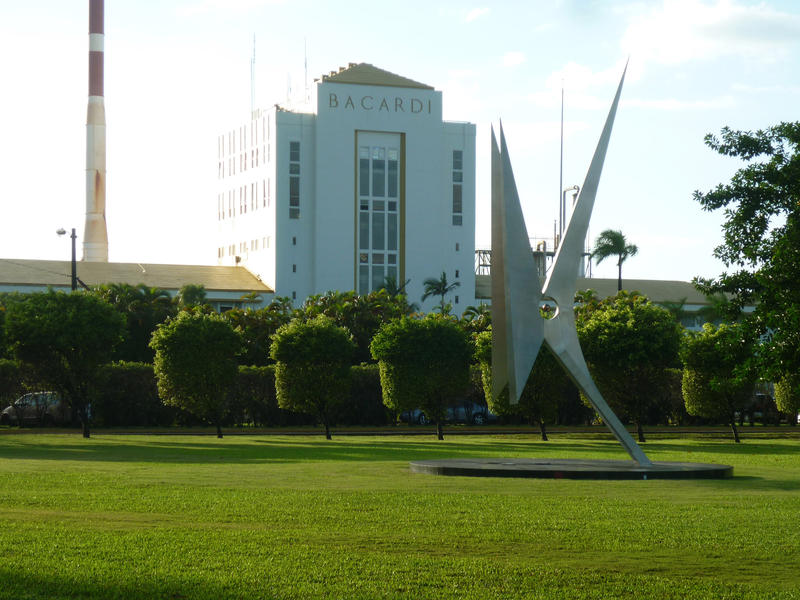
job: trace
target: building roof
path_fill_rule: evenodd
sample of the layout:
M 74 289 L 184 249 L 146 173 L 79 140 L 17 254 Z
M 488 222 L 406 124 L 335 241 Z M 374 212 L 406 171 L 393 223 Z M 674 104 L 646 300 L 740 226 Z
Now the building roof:
M 333 71 L 328 75 L 322 75 L 322 81 L 327 82 L 363 85 L 384 86 L 433 90 L 433 87 L 398 75 L 384 70 L 367 63 L 350 63 L 346 68 L 342 68 L 338 71 Z
M 107 283 L 123 283 L 176 290 L 188 284 L 202 284 L 208 291 L 273 293 L 271 289 L 244 267 L 155 264 L 88 262 L 77 262 L 77 276 L 89 286 Z M 0 286 L 69 286 L 71 282 L 71 261 L 30 260 L 26 259 L 0 259 Z
M 685 305 L 708 305 L 709 301 L 690 282 L 653 280 L 623 279 L 623 289 L 631 291 L 637 291 L 643 294 L 655 303 L 670 302 L 679 302 L 685 299 Z M 583 290 L 590 289 L 595 290 L 600 298 L 606 298 L 617 294 L 618 279 L 584 278 L 579 278 L 577 282 L 577 290 Z M 491 299 L 491 275 L 476 275 L 476 298 Z

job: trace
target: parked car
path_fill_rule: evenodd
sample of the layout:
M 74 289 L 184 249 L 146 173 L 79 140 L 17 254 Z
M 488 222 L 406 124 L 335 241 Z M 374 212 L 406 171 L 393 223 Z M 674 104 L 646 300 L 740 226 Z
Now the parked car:
M 29 425 L 36 424 L 45 425 L 66 424 L 71 422 L 71 410 L 56 392 L 32 392 L 24 395 L 17 399 L 0 413 L 0 425 L 12 425 L 19 424 L 21 419 L 23 425 Z
M 483 405 L 469 401 L 465 401 L 453 405 L 447 408 L 447 413 L 445 418 L 445 422 L 452 423 L 464 423 L 477 425 L 481 425 L 498 420 L 497 416 L 489 411 L 487 407 Z M 431 422 L 427 415 L 420 409 L 412 409 L 414 410 L 403 412 L 400 416 L 400 421 L 409 423 L 425 425 Z

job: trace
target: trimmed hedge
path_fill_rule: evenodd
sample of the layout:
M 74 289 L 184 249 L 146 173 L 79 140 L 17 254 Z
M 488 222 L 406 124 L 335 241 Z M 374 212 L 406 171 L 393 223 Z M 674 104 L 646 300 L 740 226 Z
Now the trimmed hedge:
M 0 411 L 8 405 L 19 396 L 22 394 L 23 390 L 21 370 L 17 362 L 9 359 L 0 359 L 0 405 Z
M 92 398 L 92 417 L 95 425 L 106 427 L 135 426 L 168 426 L 174 423 L 178 415 L 178 410 L 164 405 L 158 394 L 153 365 L 148 363 L 121 362 L 105 365 L 100 369 L 96 393 Z

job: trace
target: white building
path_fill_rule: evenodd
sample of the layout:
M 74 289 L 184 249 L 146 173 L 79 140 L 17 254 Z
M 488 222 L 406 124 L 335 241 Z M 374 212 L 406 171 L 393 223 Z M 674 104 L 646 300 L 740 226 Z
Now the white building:
M 410 301 L 420 302 L 424 279 L 445 273 L 448 281 L 461 284 L 448 298 L 457 314 L 475 300 L 474 250 L 475 224 L 475 125 L 442 121 L 442 94 L 431 87 L 365 64 L 353 64 L 323 77 L 316 85 L 316 113 L 288 110 L 279 106 L 254 114 L 252 120 L 218 137 L 218 265 L 243 265 L 279 295 L 292 298 L 296 307 L 309 295 L 333 290 L 366 292 L 383 287 L 387 276 L 401 282 L 411 279 L 406 289 Z M 431 310 L 436 298 L 427 300 L 422 308 Z

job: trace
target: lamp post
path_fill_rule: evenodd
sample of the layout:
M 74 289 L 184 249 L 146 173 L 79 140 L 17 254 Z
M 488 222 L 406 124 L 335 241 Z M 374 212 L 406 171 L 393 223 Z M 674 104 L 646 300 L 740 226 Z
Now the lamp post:
M 76 292 L 77 288 L 76 256 L 76 229 L 72 227 L 71 232 L 71 282 L 71 290 Z M 61 228 L 55 232 L 60 236 L 65 235 L 67 231 Z

